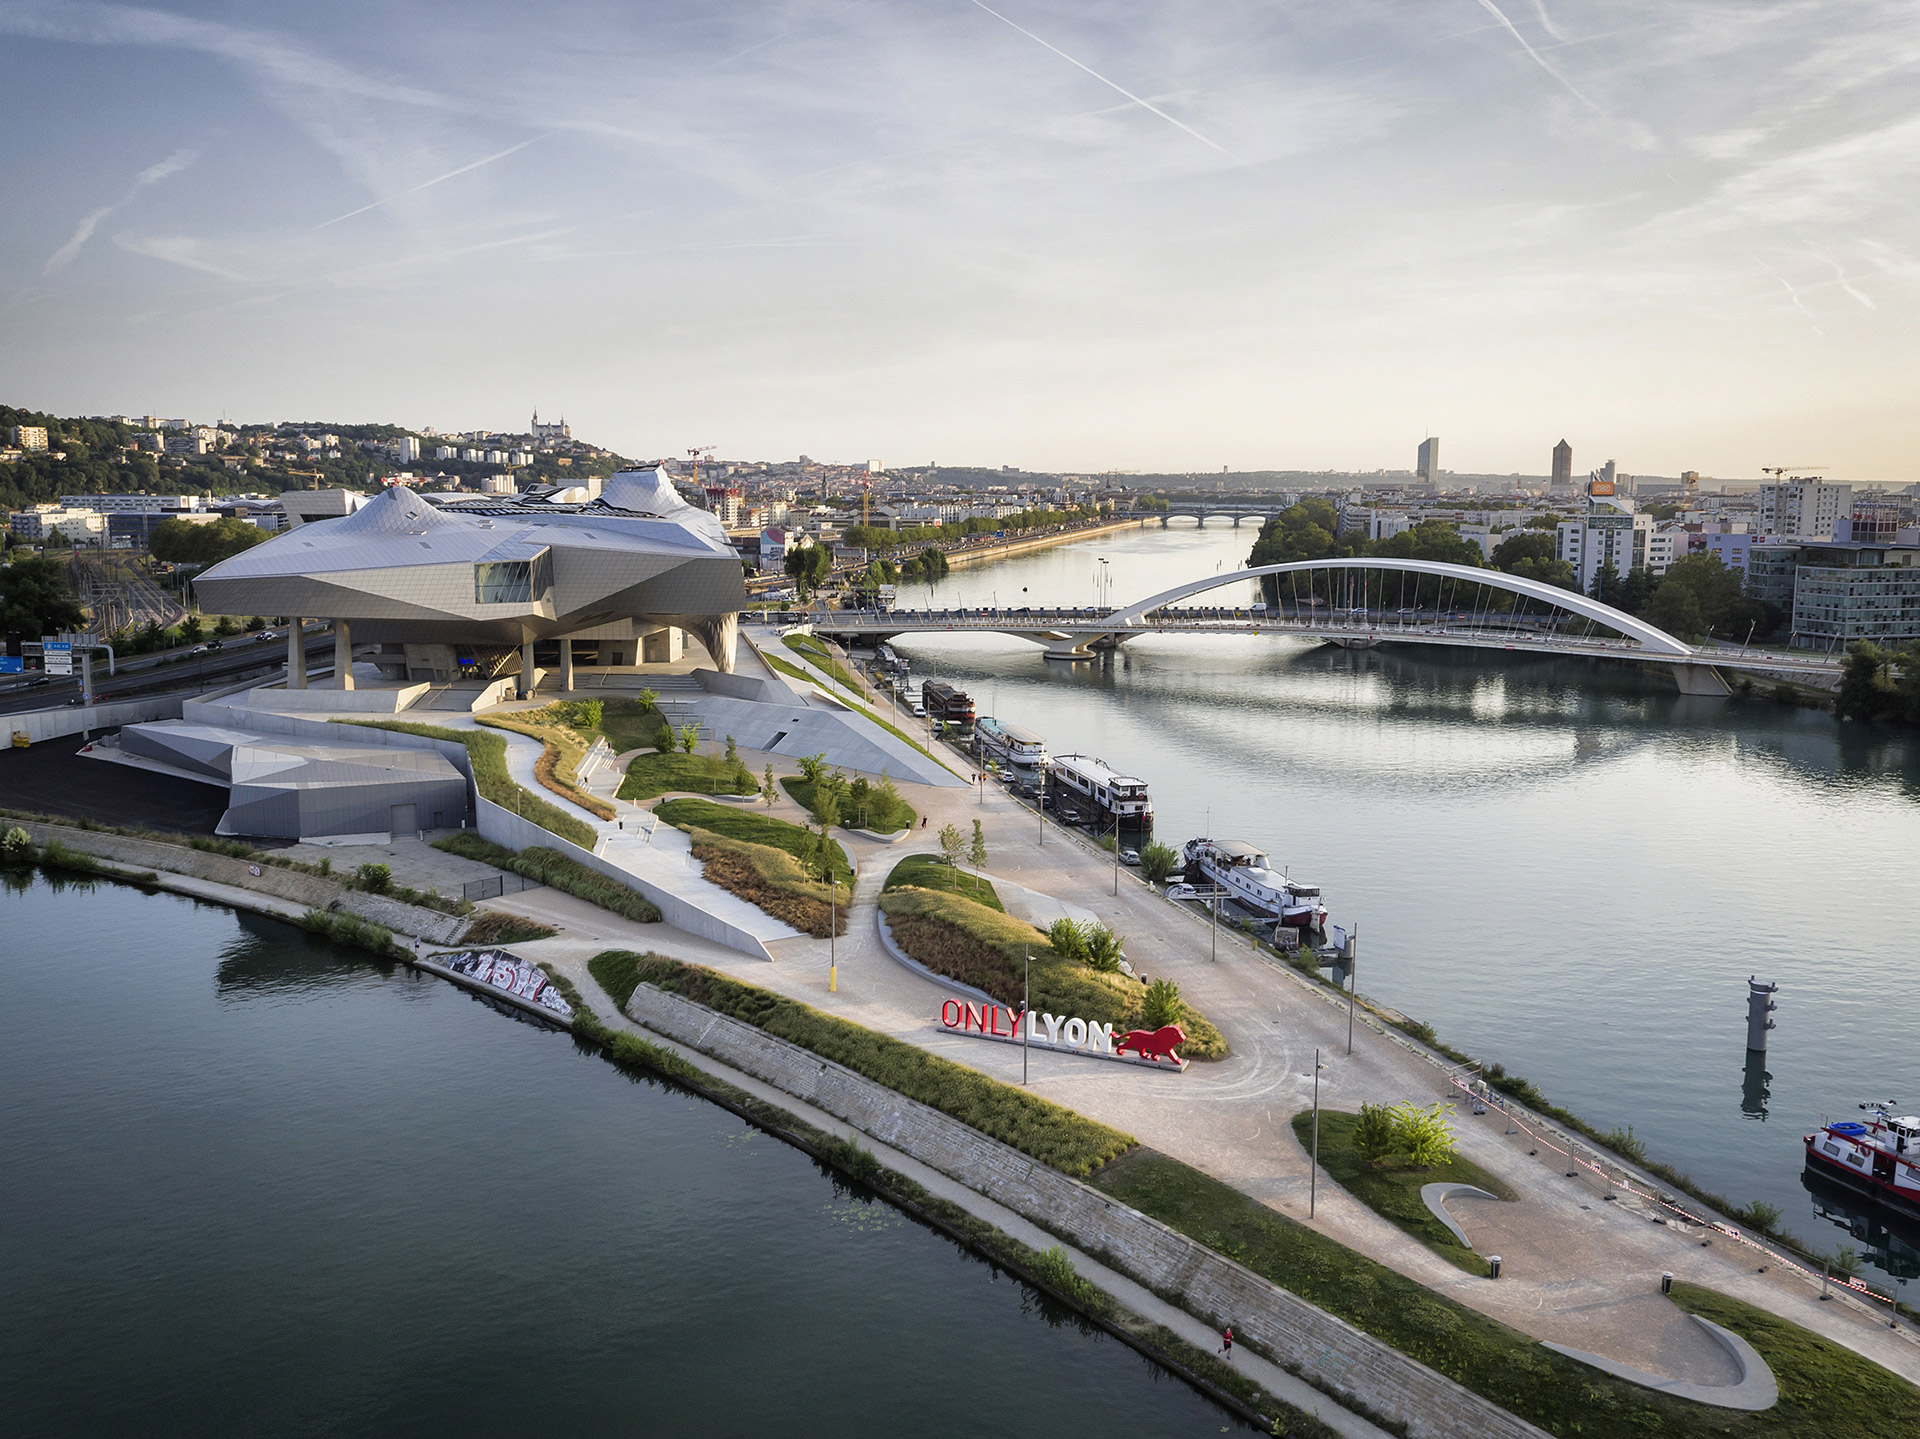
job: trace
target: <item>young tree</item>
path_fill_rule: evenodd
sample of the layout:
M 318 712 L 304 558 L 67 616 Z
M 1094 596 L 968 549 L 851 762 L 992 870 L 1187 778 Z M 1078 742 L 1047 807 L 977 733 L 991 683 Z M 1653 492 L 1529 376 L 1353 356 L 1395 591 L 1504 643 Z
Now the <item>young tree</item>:
M 697 724 L 689 724 L 678 729 L 678 740 L 681 751 L 688 755 L 692 755 L 695 751 L 698 741 L 699 730 Z
M 1395 1136 L 1393 1116 L 1388 1105 L 1362 1103 L 1352 1138 L 1354 1149 L 1369 1164 L 1380 1165 L 1392 1156 L 1395 1146 Z
M 823 752 L 815 755 L 803 757 L 798 761 L 803 778 L 811 785 L 818 785 L 826 772 L 826 758 Z
M 725 759 L 730 768 L 737 768 L 740 764 L 736 743 L 733 736 L 729 733 L 726 737 Z
M 968 853 L 968 863 L 977 873 L 985 867 L 989 859 L 989 852 L 984 836 L 981 821 L 977 818 L 972 821 L 972 835 Z
M 1068 960 L 1085 959 L 1087 955 L 1086 935 L 1082 926 L 1071 918 L 1063 917 L 1051 923 L 1047 932 L 1049 942 L 1056 955 Z
M 1885 716 L 1893 706 L 1897 691 L 1889 675 L 1891 655 L 1869 641 L 1857 641 L 1848 647 L 1848 656 L 1836 698 L 1836 711 L 1842 718 L 1875 719 Z
M 766 803 L 770 808 L 776 801 L 779 793 L 770 761 L 765 768 L 761 790 Z
M 1454 1133 L 1448 1120 L 1455 1112 L 1450 1104 L 1440 1103 L 1424 1108 L 1418 1107 L 1408 1101 L 1392 1106 L 1395 1151 L 1413 1168 L 1430 1169 L 1451 1159 L 1455 1151 Z
M 939 832 L 938 839 L 944 859 L 949 866 L 956 869 L 967 852 L 967 839 L 955 825 L 949 823 Z
M 709 781 L 710 793 L 717 794 L 720 782 L 732 773 L 724 755 L 716 749 L 710 751 L 702 757 L 704 771 Z

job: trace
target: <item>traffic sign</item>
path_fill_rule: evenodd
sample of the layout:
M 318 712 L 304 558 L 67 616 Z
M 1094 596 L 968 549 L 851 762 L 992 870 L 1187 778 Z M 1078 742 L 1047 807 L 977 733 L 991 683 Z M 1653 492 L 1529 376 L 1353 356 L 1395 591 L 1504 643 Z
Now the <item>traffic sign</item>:
M 51 676 L 71 676 L 73 672 L 72 642 L 68 641 L 50 641 L 43 642 L 43 656 L 45 673 Z

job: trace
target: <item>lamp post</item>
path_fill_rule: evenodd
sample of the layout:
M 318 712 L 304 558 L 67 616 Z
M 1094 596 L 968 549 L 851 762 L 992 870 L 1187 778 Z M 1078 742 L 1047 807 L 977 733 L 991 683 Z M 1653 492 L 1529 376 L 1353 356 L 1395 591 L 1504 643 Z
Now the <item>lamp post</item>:
M 1212 948 L 1209 962 L 1217 962 L 1220 888 L 1217 878 L 1213 885 L 1211 899 L 1212 932 L 1211 937 Z
M 1357 925 L 1348 933 L 1345 958 L 1347 965 L 1350 1000 L 1347 1045 L 1347 1053 L 1351 1056 L 1353 1034 L 1354 1010 L 1357 999 L 1357 971 L 1356 967 Z
M 1313 1218 L 1317 1199 L 1317 1161 L 1319 1126 L 1319 1101 L 1320 1051 L 1316 1047 L 1314 1066 L 1313 1112 L 1312 1129 L 1312 1154 L 1310 1172 L 1310 1196 L 1309 1219 Z
M 1030 978 L 1031 956 L 1029 947 L 1024 956 L 1023 1001 L 1023 1086 L 1028 1083 L 1028 1069 L 1032 1023 L 1030 1000 Z
M 1118 891 L 1118 879 L 1120 867 L 1120 845 L 1119 841 L 1120 823 L 1120 817 L 1116 815 L 1113 828 L 1113 835 L 1114 845 L 1113 884 L 1112 893 L 1116 898 Z

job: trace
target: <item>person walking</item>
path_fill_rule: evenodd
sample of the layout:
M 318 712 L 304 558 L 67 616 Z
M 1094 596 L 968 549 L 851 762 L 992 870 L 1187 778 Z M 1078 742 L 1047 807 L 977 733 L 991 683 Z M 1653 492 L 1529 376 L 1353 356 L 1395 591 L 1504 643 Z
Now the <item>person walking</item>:
M 1223 1332 L 1220 1352 L 1231 1360 L 1233 1342 L 1233 1334 L 1229 1325 Z

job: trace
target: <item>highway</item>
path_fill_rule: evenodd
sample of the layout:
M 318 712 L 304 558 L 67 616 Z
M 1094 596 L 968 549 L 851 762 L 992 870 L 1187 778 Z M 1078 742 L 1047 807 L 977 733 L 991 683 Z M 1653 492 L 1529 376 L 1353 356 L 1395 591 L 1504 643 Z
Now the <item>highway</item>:
M 104 654 L 95 659 L 95 701 L 139 698 L 178 691 L 195 693 L 243 678 L 250 672 L 283 674 L 287 655 L 284 634 L 272 641 L 259 641 L 248 635 L 226 637 L 221 650 L 162 664 L 167 655 L 143 655 L 118 663 L 116 675 L 108 676 Z M 79 699 L 81 682 L 77 674 L 71 678 L 51 677 L 38 686 L 8 675 L 0 689 L 0 715 L 55 707 Z M 305 641 L 309 668 L 317 662 L 331 665 L 333 648 L 331 632 L 310 630 Z M 182 657 L 188 652 L 176 649 L 168 654 Z

